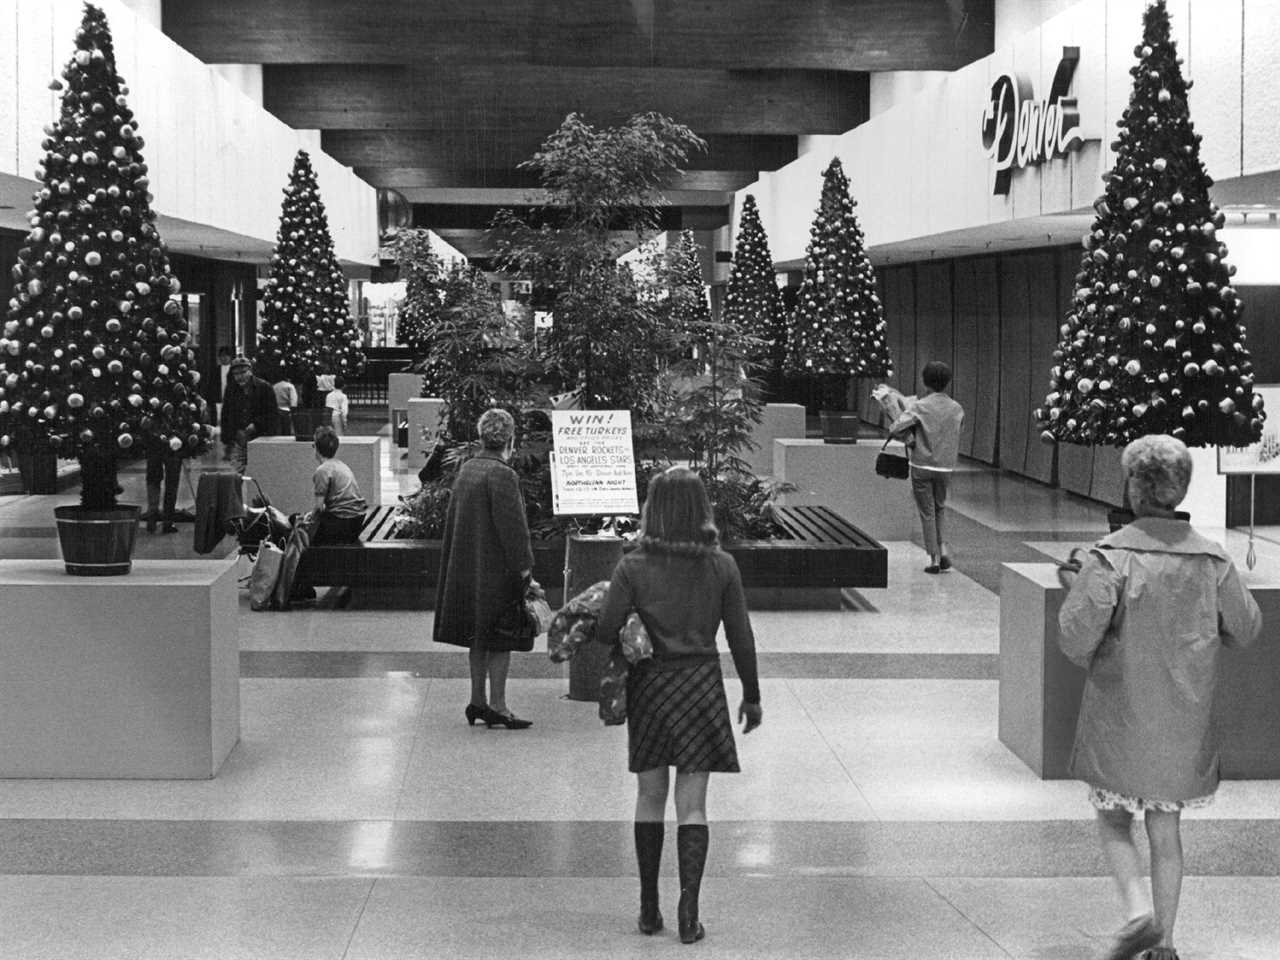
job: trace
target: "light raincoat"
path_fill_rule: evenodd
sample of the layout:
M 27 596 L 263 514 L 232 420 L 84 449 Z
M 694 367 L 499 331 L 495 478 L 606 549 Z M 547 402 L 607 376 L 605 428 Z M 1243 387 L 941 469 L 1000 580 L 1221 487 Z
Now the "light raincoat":
M 1185 520 L 1144 517 L 1103 538 L 1091 551 L 1060 610 L 1061 646 L 1065 656 L 1088 670 L 1071 762 L 1072 775 L 1094 786 L 1145 800 L 1182 801 L 1213 794 L 1219 781 L 1218 753 L 1210 720 L 1220 646 L 1249 645 L 1262 627 L 1260 611 L 1223 547 L 1196 533 Z

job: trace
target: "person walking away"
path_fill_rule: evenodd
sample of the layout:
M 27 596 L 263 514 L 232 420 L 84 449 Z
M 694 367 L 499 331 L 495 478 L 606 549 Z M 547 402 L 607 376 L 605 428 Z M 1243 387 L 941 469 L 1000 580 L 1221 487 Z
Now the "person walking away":
M 277 411 L 277 419 L 279 432 L 286 435 L 292 432 L 292 411 L 299 406 L 299 393 L 288 370 L 281 368 L 280 377 L 272 386 L 276 401 Z
M 182 468 L 182 455 L 170 448 L 169 443 L 156 437 L 148 437 L 146 444 L 146 470 L 145 477 L 147 496 L 146 529 L 148 533 L 154 533 L 158 522 L 162 522 L 162 533 L 167 534 L 177 533 L 176 504 Z
M 237 472 L 243 475 L 247 464 L 247 443 L 256 437 L 273 435 L 277 411 L 275 393 L 267 382 L 253 375 L 252 362 L 242 354 L 231 362 L 231 374 L 224 397 L 220 422 L 220 430 L 225 456 L 234 466 Z
M 230 378 L 230 368 L 233 358 L 232 348 L 224 345 L 219 347 L 217 351 L 217 364 L 211 377 L 204 381 L 205 387 L 204 396 L 211 409 L 215 411 L 215 416 L 220 416 L 221 406 L 226 385 Z
M 1125 448 L 1120 459 L 1135 520 L 1098 542 L 1089 552 L 1060 609 L 1060 645 L 1066 657 L 1088 670 L 1069 770 L 1088 784 L 1100 840 L 1122 899 L 1127 920 L 1105 956 L 1110 960 L 1128 960 L 1145 950 L 1148 960 L 1178 960 L 1173 938 L 1183 875 L 1180 811 L 1211 803 L 1219 781 L 1218 749 L 1211 717 L 1220 647 L 1250 645 L 1261 629 L 1260 611 L 1223 547 L 1199 534 L 1174 512 L 1186 493 L 1193 467 L 1186 446 L 1169 435 L 1139 437 Z M 1147 897 L 1131 825 L 1138 813 L 1144 817 L 1151 857 L 1151 898 Z
M 680 889 L 677 926 L 682 943 L 694 943 L 706 934 L 699 916 L 700 887 L 708 850 L 707 793 L 710 773 L 740 771 L 715 640 L 721 622 L 743 688 L 738 714 L 747 734 L 763 722 L 754 641 L 739 570 L 733 557 L 720 549 L 709 498 L 698 474 L 678 465 L 652 477 L 642 513 L 638 548 L 625 555 L 616 566 L 596 628 L 597 641 L 615 644 L 628 612 L 637 611 L 653 644 L 653 657 L 631 666 L 626 686 L 629 768 L 637 777 L 634 836 L 640 883 L 639 931 L 648 936 L 664 928 L 659 906 L 658 877 L 665 831 L 664 822 L 671 767 L 676 767 L 674 796 L 677 818 L 677 849 Z
M 325 406 L 332 411 L 331 419 L 333 428 L 338 435 L 342 436 L 346 434 L 349 411 L 349 400 L 344 391 L 345 379 L 340 375 L 334 375 L 333 380 L 333 386 L 325 396 Z
M 508 463 L 514 448 L 515 423 L 508 411 L 491 407 L 477 421 L 480 451 L 461 465 L 454 482 L 446 516 L 435 607 L 433 641 L 468 647 L 472 694 L 464 714 L 470 726 L 481 720 L 487 727 L 528 728 L 532 722 L 516 717 L 506 705 L 506 684 L 512 651 L 494 630 L 501 615 L 523 596 L 531 577 L 533 561 L 525 510 L 516 472 Z
M 907 398 L 883 383 L 872 392 L 891 419 L 889 435 L 904 440 L 909 452 L 912 491 L 921 520 L 924 546 L 931 559 L 924 572 L 934 574 L 950 569 L 951 561 L 944 533 L 944 512 L 950 481 L 958 460 L 959 438 L 964 414 L 962 406 L 945 392 L 951 381 L 951 370 L 947 364 L 934 360 L 925 365 L 920 376 L 925 389 L 915 398 Z

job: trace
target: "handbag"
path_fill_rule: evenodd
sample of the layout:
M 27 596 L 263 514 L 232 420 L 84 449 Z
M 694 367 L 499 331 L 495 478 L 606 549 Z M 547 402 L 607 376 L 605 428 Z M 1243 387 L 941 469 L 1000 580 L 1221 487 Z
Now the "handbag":
M 627 716 L 627 704 L 626 691 L 627 679 L 631 664 L 620 650 L 615 649 L 606 665 L 600 681 L 598 705 L 598 715 L 607 727 L 625 723 Z
M 506 648 L 516 652 L 532 652 L 535 637 L 547 632 L 554 618 L 542 588 L 530 579 L 524 586 L 520 597 L 507 606 L 499 617 L 493 628 L 494 637 Z
M 886 448 L 892 438 L 887 436 L 875 463 L 875 471 L 877 475 L 887 478 L 896 479 L 907 479 L 910 474 L 910 466 L 908 458 L 899 454 L 887 452 Z

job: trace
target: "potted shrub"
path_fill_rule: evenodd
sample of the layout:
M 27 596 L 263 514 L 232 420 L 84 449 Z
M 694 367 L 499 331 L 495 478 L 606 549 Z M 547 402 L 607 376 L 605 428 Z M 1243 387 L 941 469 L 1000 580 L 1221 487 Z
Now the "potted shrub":
M 302 380 L 300 406 L 292 415 L 295 439 L 311 442 L 315 427 L 330 423 L 331 412 L 325 407 L 323 394 L 333 386 L 321 378 L 341 375 L 351 380 L 362 371 L 364 364 L 360 332 L 349 314 L 346 279 L 337 261 L 325 211 L 308 153 L 299 150 L 284 195 L 276 246 L 270 260 L 257 353 L 258 367 L 271 376 L 297 372 Z
M 145 444 L 163 444 L 185 457 L 202 452 L 208 442 L 185 323 L 173 294 L 180 290 L 154 223 L 147 167 L 125 87 L 117 71 L 109 27 L 101 9 L 86 4 L 74 55 L 52 88 L 63 90 L 60 117 L 48 126 L 30 230 L 13 271 L 15 286 L 0 343 L 0 447 L 37 455 L 45 451 L 80 459 L 81 505 L 55 508 L 67 572 L 84 575 L 127 574 L 140 507 L 117 504 L 117 463 L 138 454 Z

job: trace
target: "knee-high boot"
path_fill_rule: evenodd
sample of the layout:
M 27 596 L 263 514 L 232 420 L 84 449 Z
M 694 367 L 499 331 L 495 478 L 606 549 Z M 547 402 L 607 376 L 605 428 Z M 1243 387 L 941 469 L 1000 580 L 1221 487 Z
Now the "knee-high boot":
M 707 856 L 709 839 L 708 828 L 705 824 L 687 824 L 678 826 L 678 860 L 681 892 L 678 910 L 679 934 L 682 943 L 692 943 L 703 938 L 705 931 L 699 920 L 698 901 L 701 881 Z
M 155 533 L 157 521 L 160 517 L 161 485 L 159 481 L 154 482 L 148 479 L 146 486 L 148 506 L 146 516 L 146 528 L 148 533 Z
M 650 935 L 663 929 L 663 919 L 659 909 L 658 881 L 664 836 L 664 822 L 635 821 L 634 826 L 635 847 L 640 881 L 640 912 L 638 926 L 641 933 Z

